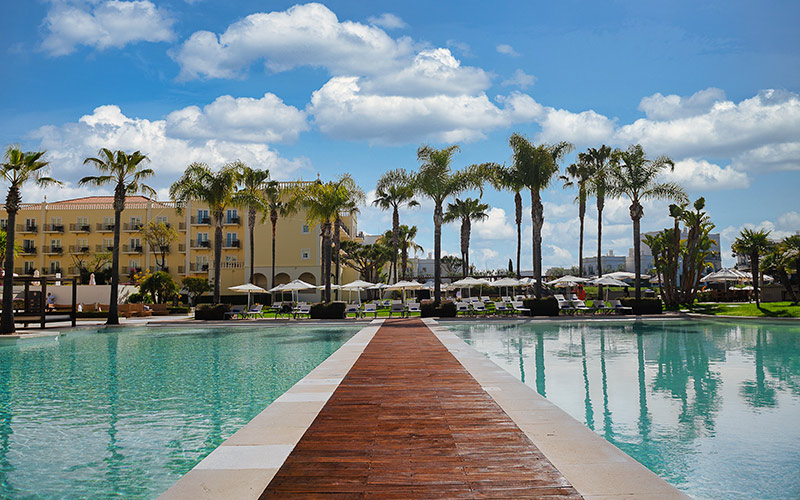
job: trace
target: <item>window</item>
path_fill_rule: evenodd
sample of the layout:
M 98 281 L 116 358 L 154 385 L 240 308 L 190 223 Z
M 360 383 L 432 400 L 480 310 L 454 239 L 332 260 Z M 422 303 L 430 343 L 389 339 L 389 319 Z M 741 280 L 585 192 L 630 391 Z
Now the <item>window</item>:
M 51 220 L 51 225 L 52 225 L 54 229 L 58 227 L 63 227 L 62 220 L 60 217 L 52 217 Z
M 303 224 L 302 227 L 302 233 L 305 234 L 309 233 L 310 229 L 308 224 Z
M 130 259 L 132 260 L 129 260 L 129 269 L 131 273 L 135 272 L 141 269 L 140 266 L 139 260 L 134 259 Z
M 76 244 L 77 242 L 77 248 L 81 250 L 83 249 L 87 249 L 89 248 L 88 239 L 82 238 L 78 238 Z
M 197 238 L 197 246 L 209 247 L 210 246 L 209 241 L 209 237 L 208 233 L 198 233 Z
M 167 225 L 169 224 L 167 216 L 158 216 L 156 219 L 156 223 L 159 224 L 164 223 L 162 224 Z
M 6 219 L 0 219 L 0 229 L 6 230 L 8 226 L 8 220 Z
M 34 262 L 27 261 L 29 262 L 24 262 L 24 273 L 27 274 L 32 274 L 35 270 L 35 266 Z
M 230 247 L 234 247 L 238 246 L 238 234 L 236 233 L 226 233 L 226 245 L 224 246 Z
M 61 266 L 59 261 L 51 261 L 50 264 L 49 268 L 50 270 L 50 274 L 54 274 L 62 272 L 61 271 Z
M 200 224 L 206 224 L 210 222 L 209 211 L 210 210 L 204 209 L 199 209 L 197 212 L 197 223 Z
M 311 255 L 310 249 L 302 249 L 301 252 L 301 259 L 303 260 L 307 260 L 311 258 L 310 253 Z
M 104 217 L 103 224 L 106 229 L 113 228 L 114 226 L 114 221 L 115 223 L 114 217 L 110 217 L 106 216 L 108 217 Z
M 113 239 L 109 238 L 104 238 L 103 241 L 103 250 L 108 251 L 112 250 L 113 248 Z
M 23 241 L 23 248 L 27 250 L 27 249 L 31 249 L 35 248 L 35 242 L 34 240 L 26 239 L 24 240 Z
M 77 225 L 80 229 L 89 225 L 89 221 L 88 217 L 77 217 Z
M 228 209 L 226 212 L 226 223 L 230 224 L 233 223 L 238 223 L 239 219 L 238 217 L 238 213 L 236 209 Z
M 62 243 L 60 239 L 51 239 L 50 244 L 51 250 L 55 251 L 57 249 L 61 249 L 62 247 Z
M 130 246 L 131 250 L 137 250 L 135 249 L 141 248 L 141 240 L 138 238 L 131 238 L 130 241 Z
M 131 229 L 135 229 L 140 228 L 142 224 L 141 221 L 141 217 L 136 216 L 138 217 L 130 217 L 130 227 Z
M 25 221 L 25 228 L 29 230 L 36 227 L 36 219 L 34 218 L 26 218 Z

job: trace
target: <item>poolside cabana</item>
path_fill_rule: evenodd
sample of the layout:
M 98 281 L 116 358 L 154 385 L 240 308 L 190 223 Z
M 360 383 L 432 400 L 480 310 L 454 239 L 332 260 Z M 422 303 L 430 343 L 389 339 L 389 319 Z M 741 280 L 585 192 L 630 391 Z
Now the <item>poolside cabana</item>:
M 23 303 L 21 309 L 12 311 L 15 323 L 22 323 L 26 329 L 30 323 L 38 323 L 40 328 L 45 329 L 48 322 L 69 321 L 72 327 L 76 326 L 77 312 L 77 278 L 65 278 L 52 276 L 28 276 L 24 277 L 14 276 L 13 281 L 14 286 L 23 286 L 22 299 Z M 48 311 L 47 298 L 47 286 L 56 284 L 71 283 L 71 305 L 69 310 L 56 310 Z

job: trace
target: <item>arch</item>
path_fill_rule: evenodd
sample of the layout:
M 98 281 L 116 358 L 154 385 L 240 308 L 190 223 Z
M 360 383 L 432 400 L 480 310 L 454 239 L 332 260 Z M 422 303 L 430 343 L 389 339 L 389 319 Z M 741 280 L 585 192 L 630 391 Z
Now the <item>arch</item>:
M 267 289 L 268 287 L 268 280 L 266 276 L 264 274 L 260 273 L 255 273 L 253 276 L 253 284 L 260 287 Z
M 273 286 L 275 286 L 289 283 L 291 280 L 290 276 L 286 273 L 278 273 L 275 277 L 275 282 L 274 280 Z
M 305 282 L 311 285 L 315 285 L 316 287 L 317 281 L 316 283 L 316 278 L 313 273 L 307 272 L 303 272 L 299 277 L 300 280 Z

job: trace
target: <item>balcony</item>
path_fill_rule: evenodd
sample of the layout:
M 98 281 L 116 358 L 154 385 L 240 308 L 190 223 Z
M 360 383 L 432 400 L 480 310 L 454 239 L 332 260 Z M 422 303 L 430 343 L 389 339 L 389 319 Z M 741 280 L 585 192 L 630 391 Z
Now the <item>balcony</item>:
M 133 245 L 123 245 L 122 248 L 122 252 L 128 254 L 139 254 L 143 253 L 143 247 L 140 245 L 137 246 Z
M 85 254 L 89 253 L 90 249 L 91 248 L 87 245 L 70 245 L 69 249 L 69 253 L 72 254 Z
M 141 230 L 143 226 L 141 222 L 137 222 L 135 223 L 123 223 L 123 231 L 128 232 L 134 232 L 141 231 Z
M 137 272 L 141 271 L 141 267 L 136 267 L 122 266 L 121 269 L 121 275 L 128 276 Z
M 79 233 L 89 233 L 91 232 L 91 228 L 89 224 L 70 224 L 69 227 L 70 232 Z
M 43 231 L 46 233 L 63 233 L 64 231 L 64 225 L 62 224 L 45 224 L 44 227 Z
M 199 241 L 193 241 L 191 244 L 191 248 L 194 249 L 209 249 L 211 248 L 211 244 L 209 240 L 201 240 Z
M 43 247 L 43 254 L 50 255 L 56 254 L 59 255 L 63 253 L 63 247 L 59 245 L 52 245 L 48 246 Z
M 211 223 L 211 218 L 209 217 L 201 217 L 191 216 L 190 220 L 190 224 L 193 225 L 210 225 Z
M 37 248 L 34 246 L 24 246 L 22 250 L 23 255 L 24 254 L 31 255 L 36 255 L 37 253 Z
M 208 272 L 209 268 L 209 264 L 208 263 L 202 264 L 195 263 L 191 263 L 190 266 L 190 271 L 193 272 Z
M 241 221 L 240 217 L 236 216 L 225 220 L 224 224 L 227 225 L 240 225 Z
M 54 275 L 58 273 L 62 273 L 62 269 L 59 267 L 54 267 L 50 268 L 43 268 L 41 269 L 41 273 L 47 275 L 47 274 L 52 275 Z
M 102 252 L 112 252 L 114 248 L 112 244 L 112 246 L 98 245 L 96 245 L 96 249 L 95 251 L 99 253 Z
M 169 266 L 162 267 L 156 266 L 149 266 L 149 271 L 152 273 L 161 271 L 169 273 Z
M 232 241 L 228 241 L 224 242 L 223 247 L 229 249 L 231 249 L 236 248 L 236 249 L 240 248 L 240 241 L 238 240 L 230 240 Z
M 96 230 L 99 232 L 114 232 L 115 229 L 115 225 L 113 223 L 109 224 L 105 223 L 97 223 L 96 226 Z
M 38 233 L 38 226 L 34 224 L 17 224 L 16 227 L 16 231 L 20 233 Z

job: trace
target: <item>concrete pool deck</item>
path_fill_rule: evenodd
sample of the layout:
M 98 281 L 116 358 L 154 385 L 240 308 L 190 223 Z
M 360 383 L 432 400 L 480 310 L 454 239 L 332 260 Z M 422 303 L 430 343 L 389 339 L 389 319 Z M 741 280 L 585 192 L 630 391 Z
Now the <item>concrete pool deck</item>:
M 460 340 L 445 326 L 431 319 L 372 321 L 330 357 L 225 442 L 161 496 L 162 500 L 181 499 L 265 498 L 336 494 L 349 498 L 485 498 L 499 495 L 508 498 L 660 499 L 689 498 Z M 374 412 L 383 405 L 385 412 Z

